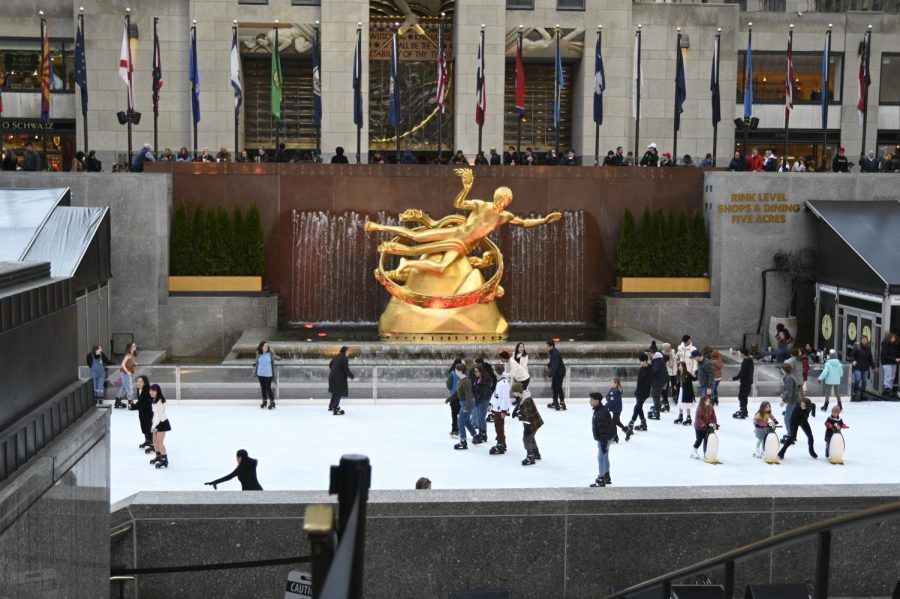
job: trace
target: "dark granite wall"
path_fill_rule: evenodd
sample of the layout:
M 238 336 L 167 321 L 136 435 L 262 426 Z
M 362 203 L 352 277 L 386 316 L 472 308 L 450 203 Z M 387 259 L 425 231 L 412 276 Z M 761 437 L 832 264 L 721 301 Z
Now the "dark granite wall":
M 509 588 L 516 599 L 602 597 L 612 584 L 630 585 L 814 521 L 898 499 L 900 485 L 783 486 L 500 490 L 446 491 L 372 491 L 368 509 L 365 583 L 367 599 L 446 597 L 450 589 Z M 305 505 L 334 500 L 316 492 L 280 492 L 248 493 L 220 491 L 216 493 L 141 493 L 113 506 L 112 526 L 133 525 L 131 531 L 112 542 L 112 566 L 141 567 L 262 559 L 309 554 L 302 530 Z M 830 594 L 837 596 L 888 596 L 900 573 L 900 523 L 893 521 L 834 533 Z M 139 577 L 140 597 L 248 596 L 281 599 L 288 570 L 307 568 L 302 566 Z M 741 597 L 747 583 L 802 582 L 814 576 L 815 546 L 808 542 L 737 564 L 737 588 Z M 713 573 L 711 579 L 721 582 L 721 573 Z

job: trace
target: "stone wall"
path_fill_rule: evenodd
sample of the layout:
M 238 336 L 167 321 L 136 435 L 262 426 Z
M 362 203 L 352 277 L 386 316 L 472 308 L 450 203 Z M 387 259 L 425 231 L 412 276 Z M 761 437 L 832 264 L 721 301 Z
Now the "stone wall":
M 598 597 L 607 592 L 612 584 L 630 585 L 768 537 L 819 520 L 896 500 L 899 485 L 761 486 L 715 487 L 421 491 L 372 491 L 368 507 L 365 573 L 366 598 L 442 597 L 454 589 L 508 588 L 514 597 Z M 111 560 L 115 567 L 197 564 L 277 558 L 309 554 L 309 546 L 301 532 L 306 504 L 335 501 L 319 492 L 274 492 L 252 493 L 220 491 L 216 493 L 140 493 L 112 506 L 112 527 L 131 526 L 129 532 L 113 540 Z M 896 540 L 900 527 L 896 521 L 834 533 L 829 591 L 836 596 L 888 596 L 896 581 Z M 308 570 L 307 564 L 259 569 L 138 577 L 138 589 L 142 597 L 250 596 L 281 599 L 288 570 Z M 815 574 L 815 545 L 809 541 L 737 564 L 736 581 L 741 594 L 747 583 L 804 582 Z M 711 573 L 712 580 L 722 583 L 722 571 Z M 134 588 L 126 596 L 137 597 Z
M 169 296 L 166 303 L 160 306 L 160 320 L 161 336 L 165 341 L 165 346 L 173 356 L 211 357 L 218 358 L 225 356 L 244 331 L 255 328 L 278 327 L 278 296 L 261 296 Z
M 29 462 L 25 468 L 0 487 L 0 596 L 33 599 L 76 599 L 108 596 L 110 563 L 108 550 L 110 517 L 109 508 L 109 410 L 92 410 Z

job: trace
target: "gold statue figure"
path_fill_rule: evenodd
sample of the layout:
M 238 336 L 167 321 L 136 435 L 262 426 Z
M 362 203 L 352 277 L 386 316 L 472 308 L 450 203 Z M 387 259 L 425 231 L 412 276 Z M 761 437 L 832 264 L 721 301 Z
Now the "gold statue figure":
M 394 234 L 395 238 L 379 245 L 381 256 L 374 276 L 393 296 L 379 321 L 379 331 L 382 336 L 400 337 L 426 334 L 506 336 L 508 325 L 493 302 L 505 293 L 499 284 L 503 273 L 503 258 L 498 248 L 487 236 L 506 223 L 529 228 L 561 220 L 561 215 L 558 211 L 537 219 L 523 219 L 506 210 L 512 200 L 512 191 L 506 187 L 497 187 L 492 202 L 467 198 L 474 180 L 472 169 L 456 169 L 455 173 L 461 178 L 463 188 L 454 200 L 454 208 L 470 212 L 467 216 L 453 214 L 436 221 L 420 210 L 412 209 L 401 212 L 400 221 L 420 224 L 415 228 L 366 223 L 365 230 Z M 397 269 L 384 271 L 385 254 L 401 256 Z M 495 274 L 486 283 L 481 270 L 496 265 Z M 483 250 L 480 257 L 471 255 L 479 247 Z

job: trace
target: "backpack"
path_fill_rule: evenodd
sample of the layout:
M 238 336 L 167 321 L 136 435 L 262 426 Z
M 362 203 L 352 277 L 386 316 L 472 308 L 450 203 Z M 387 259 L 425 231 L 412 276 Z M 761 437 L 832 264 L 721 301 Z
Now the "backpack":
M 446 387 L 448 391 L 452 390 L 454 381 L 454 371 L 452 370 L 448 373 L 446 381 Z

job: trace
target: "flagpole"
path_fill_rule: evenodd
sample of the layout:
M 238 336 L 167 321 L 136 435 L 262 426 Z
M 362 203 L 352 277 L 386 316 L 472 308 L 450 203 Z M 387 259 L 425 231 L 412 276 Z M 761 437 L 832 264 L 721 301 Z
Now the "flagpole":
M 594 146 L 595 154 L 595 166 L 599 166 L 599 131 L 600 125 L 595 121 L 595 148 Z M 602 25 L 598 25 L 597 36 L 597 42 L 598 48 L 602 46 Z
M 126 94 L 127 100 L 126 122 L 127 128 L 128 162 L 127 168 L 130 172 L 133 150 L 132 131 L 132 127 L 134 108 L 131 102 L 131 96 L 133 88 L 133 58 L 130 53 L 130 8 L 126 8 L 125 25 L 126 35 L 129 42 L 129 61 L 128 68 L 131 79 L 129 81 L 129 88 Z
M 361 63 L 361 27 L 362 23 L 358 21 L 357 36 L 357 47 L 356 51 L 357 57 L 354 68 L 358 69 L 358 84 L 361 88 L 362 82 Z M 357 124 L 356 129 L 356 163 L 361 164 L 361 124 Z M 354 94 L 361 93 L 361 89 L 358 91 L 354 89 Z
M 523 117 L 517 113 L 516 159 L 521 155 L 521 143 L 522 123 Z M 521 62 L 521 55 L 523 39 L 523 30 L 524 26 L 520 24 L 517 39 L 517 53 L 520 58 L 519 59 Z M 518 72 L 517 74 L 517 83 L 518 81 Z M 558 159 L 558 150 L 557 152 L 557 161 Z
M 438 80 L 437 84 L 439 89 L 441 86 L 441 80 L 443 76 L 443 64 L 444 58 L 443 53 L 444 49 L 443 26 L 444 12 L 442 12 L 438 28 Z M 442 136 L 443 122 L 442 116 L 443 108 L 439 105 L 438 110 L 438 164 L 442 164 L 442 144 L 443 140 Z M 438 103 L 442 103 L 442 98 L 438 98 Z
M 234 112 L 234 136 L 235 154 L 234 159 L 236 162 L 241 155 L 239 148 L 239 110 L 236 108 Z M 233 32 L 233 39 L 237 39 L 237 33 L 238 29 L 237 20 L 233 20 L 233 24 L 232 28 Z
M 789 136 L 789 125 L 790 111 L 788 107 L 788 98 L 786 95 L 785 106 L 784 131 L 783 153 L 782 162 L 782 172 L 788 172 L 787 163 Z M 791 50 L 791 54 L 788 58 L 789 63 L 786 75 L 786 94 L 789 89 L 792 96 L 793 88 L 793 82 L 790 78 L 792 73 L 792 47 L 793 31 L 794 23 L 789 24 L 789 31 L 788 46 Z M 791 98 L 790 102 L 793 103 Z
M 486 80 L 484 72 L 485 55 L 485 47 L 484 43 L 485 37 L 485 25 L 481 24 L 480 43 L 480 47 L 479 51 L 481 57 L 482 79 L 481 101 L 483 104 L 484 100 L 485 88 Z M 481 121 L 478 126 L 478 155 L 480 155 L 482 151 L 482 137 L 484 114 L 482 114 Z
M 192 110 L 193 132 L 193 151 L 194 159 L 197 159 L 198 137 L 198 130 L 197 115 L 193 114 L 194 96 L 196 93 L 196 81 L 192 79 L 191 94 Z M 196 20 L 192 20 L 191 37 L 192 48 L 196 48 Z M 197 66 L 197 70 L 199 70 L 199 58 L 195 49 L 194 52 L 194 61 Z
M 394 25 L 396 29 L 394 36 L 394 43 L 396 66 L 395 93 L 397 98 L 400 98 L 400 75 L 399 42 L 399 23 L 395 21 Z M 400 120 L 401 120 L 399 111 L 397 111 L 395 123 L 396 153 L 396 163 L 400 165 L 401 155 Z
M 752 102 L 751 105 L 751 115 L 744 118 L 744 130 L 743 159 L 746 161 L 749 154 L 748 148 L 750 123 L 752 115 Z M 743 85 L 743 93 L 742 95 L 746 97 L 746 91 L 752 83 L 749 79 L 745 66 Z M 752 52 L 752 22 L 748 22 L 748 51 Z
M 84 151 L 86 155 L 89 151 L 88 137 L 87 110 L 87 106 L 82 105 L 84 136 Z M 78 19 L 83 41 L 84 41 L 84 7 L 79 7 L 79 11 Z M 86 59 L 83 62 L 83 67 L 86 71 Z M 86 57 L 86 48 L 83 48 L 83 53 Z
M 557 157 L 560 153 L 560 133 L 559 129 L 560 113 L 560 91 L 559 81 L 561 64 L 560 63 L 561 59 L 559 54 L 560 50 L 560 29 L 557 23 L 555 34 L 556 34 L 556 53 L 557 59 L 555 62 L 555 103 L 554 109 L 555 141 L 555 146 Z
M 154 129 L 153 136 L 153 148 L 155 152 L 159 153 L 158 138 L 158 101 L 156 98 L 158 91 L 156 88 L 156 83 L 154 83 L 154 111 L 154 120 L 153 125 Z M 153 68 L 155 68 L 157 58 L 156 55 L 159 43 L 158 40 L 158 17 L 153 17 L 153 55 Z
M 865 78 L 862 91 L 863 109 L 862 135 L 860 153 L 860 164 L 866 153 L 866 134 L 868 106 L 868 83 L 870 60 L 871 37 L 872 25 L 869 24 L 865 36 L 865 53 L 863 57 Z
M 636 71 L 636 99 L 635 122 L 635 145 L 634 160 L 639 161 L 640 112 L 641 88 L 641 67 L 640 63 L 641 55 L 641 29 L 642 25 L 638 23 L 636 35 L 637 58 Z M 636 162 L 633 166 L 637 166 Z
M 715 53 L 716 59 L 715 70 L 716 76 L 715 83 L 717 90 L 719 106 L 721 105 L 721 99 L 719 85 L 720 48 L 721 38 L 721 28 L 717 28 Z M 714 121 L 713 126 L 713 140 L 712 157 L 713 167 L 716 167 L 717 147 L 717 135 L 718 121 Z M 719 108 L 719 115 L 721 111 Z
M 41 17 L 40 22 L 40 34 L 41 54 L 42 58 L 41 63 L 41 77 L 43 82 L 45 76 L 43 71 L 44 59 L 44 44 L 47 24 L 43 11 L 38 11 Z M 42 155 L 43 170 L 48 170 L 46 139 L 46 127 L 47 123 L 42 118 L 41 122 L 42 142 Z M 42 107 L 43 105 L 43 98 L 42 100 Z
M 824 106 L 822 117 L 822 139 L 823 143 L 822 150 L 822 162 L 823 168 L 826 164 L 827 138 L 827 129 L 828 123 L 830 98 L 829 97 L 829 87 L 828 78 L 830 78 L 830 58 L 832 30 L 833 24 L 829 22 L 826 34 L 825 63 L 823 71 L 828 77 L 823 80 L 821 92 L 822 93 Z
M 275 119 L 275 152 L 274 156 L 276 160 L 279 158 L 283 160 L 283 154 L 279 154 L 280 144 L 280 124 L 281 124 L 283 101 L 283 92 L 279 97 L 279 104 L 278 111 L 279 117 Z M 276 18 L 273 30 L 274 28 L 274 41 L 273 52 L 278 53 L 279 49 L 278 21 Z M 278 58 L 278 75 L 281 79 L 281 83 L 283 86 L 283 72 L 281 71 L 280 56 Z
M 673 119 L 673 138 L 672 159 L 676 165 L 677 163 L 678 156 L 677 149 L 678 133 L 680 120 L 678 112 L 678 74 L 676 71 L 675 84 L 675 93 Z M 676 65 L 680 57 L 681 50 L 680 45 L 682 36 L 681 31 L 681 27 L 677 27 L 676 46 Z
M 318 63 L 320 88 L 319 105 L 321 107 L 321 82 L 322 62 L 320 38 L 320 23 L 317 19 L 315 22 L 315 35 L 314 39 L 315 45 L 313 50 L 316 54 Z M 322 162 L 321 141 L 322 126 L 321 123 L 321 110 L 319 110 L 318 118 L 316 120 L 316 154 L 314 158 L 314 162 Z M 315 95 L 315 89 L 312 93 Z M 314 98 L 314 105 L 315 103 L 315 96 Z M 313 109 L 316 110 L 315 105 Z

